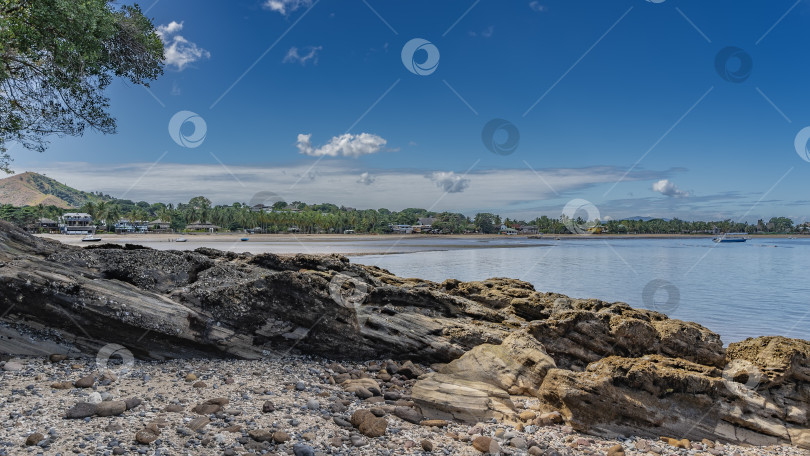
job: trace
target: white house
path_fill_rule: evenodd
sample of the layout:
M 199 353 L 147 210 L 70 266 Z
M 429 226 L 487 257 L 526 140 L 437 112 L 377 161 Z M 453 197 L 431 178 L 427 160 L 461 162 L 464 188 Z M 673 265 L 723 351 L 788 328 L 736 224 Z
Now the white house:
M 59 227 L 62 234 L 73 234 L 88 235 L 95 234 L 96 228 L 93 222 L 91 215 L 86 213 L 65 213 L 60 218 L 60 223 Z

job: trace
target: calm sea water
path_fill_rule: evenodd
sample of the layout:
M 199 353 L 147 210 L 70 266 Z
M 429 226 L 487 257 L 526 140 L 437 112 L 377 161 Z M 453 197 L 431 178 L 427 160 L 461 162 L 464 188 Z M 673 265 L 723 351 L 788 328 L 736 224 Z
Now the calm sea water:
M 557 241 L 517 239 L 499 240 L 459 240 L 452 250 L 388 255 L 353 256 L 352 261 L 382 267 L 400 276 L 424 278 L 435 281 L 454 278 L 466 281 L 498 277 L 518 278 L 532 283 L 537 290 L 558 292 L 574 297 L 626 302 L 630 305 L 662 311 L 675 318 L 697 322 L 720 334 L 725 344 L 761 335 L 774 335 L 810 339 L 810 239 L 753 239 L 743 244 L 716 244 L 707 239 L 601 239 L 589 238 Z M 526 248 L 496 248 L 502 246 L 526 245 Z M 493 242 L 492 248 L 472 248 Z

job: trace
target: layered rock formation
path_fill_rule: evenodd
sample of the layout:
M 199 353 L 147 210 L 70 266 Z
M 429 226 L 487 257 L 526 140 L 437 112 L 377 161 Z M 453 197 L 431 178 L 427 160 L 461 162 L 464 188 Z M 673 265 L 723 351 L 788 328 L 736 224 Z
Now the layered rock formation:
M 757 444 L 785 442 L 810 449 L 807 411 L 810 406 L 810 343 L 801 340 L 763 337 L 724 347 L 718 335 L 697 324 L 670 319 L 666 315 L 617 303 L 571 299 L 558 294 L 537 292 L 527 282 L 498 278 L 475 283 L 450 280 L 440 283 L 397 277 L 382 269 L 352 264 L 343 256 L 289 256 L 236 254 L 203 249 L 192 252 L 151 250 L 135 246 L 100 245 L 82 249 L 34 238 L 0 221 L 0 330 L 16 334 L 37 334 L 39 343 L 5 341 L 2 347 L 23 352 L 59 346 L 95 355 L 101 347 L 117 343 L 141 358 L 214 357 L 260 358 L 293 351 L 340 359 L 404 359 L 445 365 L 420 377 L 413 388 L 412 397 L 425 417 L 473 421 L 490 418 L 514 420 L 513 395 L 540 397 L 545 411 L 559 411 L 567 423 L 579 430 L 599 434 L 667 435 L 692 439 L 706 438 Z

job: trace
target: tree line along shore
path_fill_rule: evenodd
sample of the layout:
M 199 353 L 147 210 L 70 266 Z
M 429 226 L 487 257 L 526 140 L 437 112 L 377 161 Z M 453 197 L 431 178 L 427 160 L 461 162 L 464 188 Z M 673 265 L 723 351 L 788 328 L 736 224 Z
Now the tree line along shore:
M 701 235 L 733 232 L 751 234 L 810 234 L 810 223 L 795 223 L 789 217 L 777 217 L 752 223 L 729 220 L 693 221 L 657 218 L 647 219 L 596 220 L 572 219 L 563 215 L 557 218 L 542 215 L 530 220 L 511 219 L 497 214 L 482 212 L 471 217 L 461 213 L 431 211 L 420 208 L 408 208 L 398 211 L 386 209 L 359 209 L 327 203 L 309 204 L 298 201 L 276 201 L 271 204 L 236 202 L 230 205 L 215 205 L 207 198 L 198 195 L 186 203 L 173 204 L 138 202 L 118 199 L 84 204 L 78 212 L 89 216 L 89 223 L 99 232 L 228 232 L 325 234 L 354 233 L 372 234 L 399 233 L 464 234 L 578 234 L 583 232 L 619 235 Z M 65 213 L 75 213 L 77 209 L 66 209 L 55 206 L 16 206 L 8 204 L 0 206 L 0 220 L 6 220 L 33 232 L 58 232 L 58 226 Z

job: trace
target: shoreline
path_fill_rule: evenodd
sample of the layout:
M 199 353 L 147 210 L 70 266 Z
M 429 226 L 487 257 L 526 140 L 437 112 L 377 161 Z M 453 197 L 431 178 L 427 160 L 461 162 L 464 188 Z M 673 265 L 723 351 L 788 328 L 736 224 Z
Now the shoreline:
M 810 431 L 806 415 L 808 398 L 794 393 L 806 389 L 810 341 L 766 335 L 723 346 L 720 335 L 701 325 L 622 303 L 576 298 L 536 290 L 530 283 L 511 278 L 439 282 L 397 276 L 385 270 L 326 255 L 256 256 L 206 249 L 196 252 L 111 248 L 83 249 L 28 236 L 7 225 L 0 232 L 0 295 L 15 306 L 2 320 L 0 339 L 11 347 L 30 348 L 39 356 L 0 356 L 0 408 L 14 423 L 0 432 L 0 455 L 13 454 L 20 444 L 76 452 L 109 448 L 112 454 L 183 452 L 232 455 L 265 450 L 298 455 L 406 453 L 484 454 L 586 454 L 633 455 L 708 452 L 719 455 L 804 455 L 810 447 Z M 107 372 L 113 353 L 132 367 L 111 377 Z M 694 416 L 707 425 L 696 429 Z M 134 355 L 154 362 L 134 362 Z
M 129 234 L 101 233 L 96 236 L 111 240 L 128 241 L 136 239 L 150 241 L 173 240 L 181 237 L 217 241 L 237 241 L 244 236 L 254 240 L 286 240 L 291 242 L 302 241 L 332 241 L 337 240 L 349 242 L 356 241 L 395 239 L 479 239 L 531 239 L 535 240 L 574 239 L 590 240 L 609 239 L 710 239 L 720 236 L 709 234 L 582 234 L 544 234 L 538 238 L 534 238 L 535 235 L 465 234 L 407 234 L 403 235 L 391 234 L 279 234 L 211 233 L 161 233 Z M 751 239 L 805 239 L 810 240 L 810 235 L 768 234 L 747 235 Z M 56 240 L 73 239 L 80 241 L 83 235 L 71 235 L 42 233 L 33 236 Z

